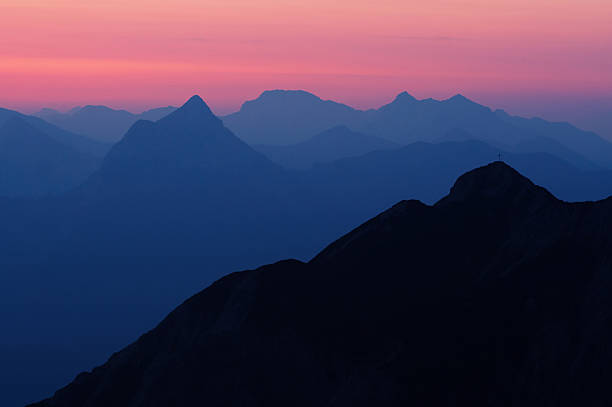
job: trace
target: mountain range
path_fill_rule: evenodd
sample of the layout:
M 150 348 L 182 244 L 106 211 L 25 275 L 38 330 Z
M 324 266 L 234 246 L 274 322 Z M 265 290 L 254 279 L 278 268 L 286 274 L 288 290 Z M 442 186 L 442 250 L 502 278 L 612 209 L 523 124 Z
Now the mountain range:
M 496 159 L 501 150 L 502 159 L 567 201 L 596 200 L 612 195 L 609 170 L 579 168 L 551 153 L 518 153 L 502 150 L 480 141 L 461 139 L 467 132 L 458 130 L 447 133 L 449 141 L 413 143 L 314 165 L 311 169 L 298 171 L 284 168 L 243 142 L 216 117 L 200 97 L 195 96 L 177 110 L 157 121 L 141 120 L 133 124 L 123 138 L 111 148 L 95 171 L 79 186 L 62 193 L 36 199 L 0 197 L 0 221 L 4 227 L 0 239 L 0 317 L 6 325 L 0 340 L 0 355 L 10 355 L 0 369 L 0 376 L 9 390 L 0 393 L 0 405 L 20 405 L 40 399 L 67 382 L 79 370 L 102 363 L 104 358 L 159 321 L 172 308 L 201 288 L 227 273 L 286 258 L 310 259 L 330 241 L 403 199 L 418 199 L 428 204 L 442 199 L 458 175 Z M 339 147 L 346 148 L 346 140 L 373 140 L 342 128 Z M 315 137 L 319 146 L 334 145 L 335 130 Z M 25 121 L 36 129 L 56 127 L 34 117 Z M 80 352 L 67 352 L 77 344 Z M 43 361 L 62 359 L 55 364 Z
M 139 120 L 147 120 L 154 121 L 158 120 L 174 111 L 176 108 L 171 106 L 153 109 L 145 111 L 139 114 L 135 114 L 124 110 L 116 110 L 105 106 L 93 105 L 88 105 L 83 107 L 78 107 L 64 113 L 48 108 L 43 109 L 36 113 L 34 115 L 64 129 L 96 139 L 106 143 L 113 143 L 119 141 L 121 138 L 133 124 Z
M 312 94 L 302 91 L 287 91 L 277 90 L 265 92 L 255 100 L 245 102 L 239 111 L 221 118 L 225 124 L 246 142 L 253 145 L 264 144 L 289 145 L 303 142 L 317 134 L 334 127 L 343 125 L 354 131 L 385 139 L 400 144 L 407 144 L 418 141 L 435 142 L 448 140 L 449 135 L 461 131 L 471 138 L 483 141 L 497 148 L 515 152 L 545 152 L 557 155 L 581 169 L 593 169 L 597 166 L 612 169 L 612 144 L 593 133 L 580 130 L 569 124 L 548 122 L 541 119 L 526 119 L 509 115 L 501 110 L 494 111 L 459 95 L 443 100 L 428 99 L 418 100 L 404 91 L 390 103 L 379 108 L 363 111 L 330 101 L 325 101 Z
M 612 200 L 570 204 L 559 200 L 502 162 L 495 162 L 460 176 L 446 196 L 430 207 L 416 200 L 402 201 L 332 243 L 310 261 L 286 260 L 253 270 L 230 274 L 178 306 L 158 326 L 90 372 L 83 373 L 49 399 L 33 405 L 38 407 L 211 405 L 276 406 L 446 405 L 599 406 L 612 402 L 608 389 L 611 357 L 606 347 L 612 333 L 608 320 L 612 312 L 609 290 L 612 246 L 608 231 L 612 226 Z
M 327 130 L 305 141 L 292 145 L 254 145 L 253 148 L 267 156 L 271 160 L 286 168 L 295 169 L 308 169 L 318 163 L 326 163 L 349 157 L 357 157 L 373 151 L 395 149 L 401 145 L 379 138 L 352 131 L 345 126 L 338 126 Z
M 76 187 L 96 170 L 110 146 L 81 135 L 64 130 L 36 117 L 24 115 L 15 111 L 0 109 L 0 196 L 10 197 L 23 196 L 29 197 L 60 193 Z

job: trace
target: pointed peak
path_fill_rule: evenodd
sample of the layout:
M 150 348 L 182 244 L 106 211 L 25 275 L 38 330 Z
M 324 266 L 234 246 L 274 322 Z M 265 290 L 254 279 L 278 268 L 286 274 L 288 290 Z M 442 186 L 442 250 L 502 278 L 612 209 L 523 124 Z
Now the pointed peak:
M 480 202 L 503 201 L 509 204 L 515 204 L 521 201 L 539 201 L 544 198 L 546 201 L 555 199 L 549 192 L 533 183 L 513 168 L 502 161 L 496 161 L 468 172 L 459 177 L 451 189 L 449 194 L 435 205 L 443 205 L 454 202 Z
M 207 119 L 205 120 L 213 119 L 218 120 L 206 103 L 200 96 L 194 95 L 185 103 L 182 106 L 160 120 L 163 121 L 172 120 L 178 118 L 189 118 L 189 120 L 198 119 Z
M 404 102 L 414 102 L 418 100 L 413 96 L 408 93 L 409 92 L 404 91 L 399 94 L 396 97 L 394 101 L 397 102 L 401 101 Z
M 210 110 L 208 106 L 202 98 L 198 95 L 194 95 L 185 103 L 178 109 L 199 109 Z

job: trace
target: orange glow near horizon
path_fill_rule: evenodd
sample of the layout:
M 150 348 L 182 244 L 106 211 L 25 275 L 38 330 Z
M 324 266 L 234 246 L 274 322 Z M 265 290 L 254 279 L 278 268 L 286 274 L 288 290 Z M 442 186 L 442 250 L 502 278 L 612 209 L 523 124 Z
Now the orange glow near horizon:
M 0 0 L 0 106 L 33 109 L 45 106 L 64 108 L 85 103 L 101 103 L 137 110 L 160 105 L 178 104 L 198 92 L 217 110 L 231 110 L 268 88 L 307 89 L 325 98 L 338 100 L 359 107 L 371 107 L 389 100 L 404 89 L 418 97 L 444 97 L 459 92 L 482 99 L 521 95 L 526 97 L 564 94 L 585 97 L 610 97 L 612 93 L 612 1 L 604 0 L 433 0 L 426 1 L 392 0 L 367 1 L 363 0 L 310 1 L 247 0 L 107 0 L 103 2 L 86 0 Z

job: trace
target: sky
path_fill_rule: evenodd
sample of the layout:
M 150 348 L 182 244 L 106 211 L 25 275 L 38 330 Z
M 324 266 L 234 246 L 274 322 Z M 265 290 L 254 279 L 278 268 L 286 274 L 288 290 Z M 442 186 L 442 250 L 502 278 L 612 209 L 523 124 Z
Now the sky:
M 29 111 L 44 107 L 64 109 L 83 104 L 103 104 L 137 111 L 164 105 L 178 105 L 195 93 L 200 94 L 217 113 L 228 113 L 266 89 L 301 89 L 360 108 L 379 107 L 404 89 L 418 98 L 445 98 L 458 92 L 488 105 L 516 110 L 554 110 L 559 99 L 589 102 L 612 99 L 612 0 L 283 0 L 0 0 L 0 106 Z

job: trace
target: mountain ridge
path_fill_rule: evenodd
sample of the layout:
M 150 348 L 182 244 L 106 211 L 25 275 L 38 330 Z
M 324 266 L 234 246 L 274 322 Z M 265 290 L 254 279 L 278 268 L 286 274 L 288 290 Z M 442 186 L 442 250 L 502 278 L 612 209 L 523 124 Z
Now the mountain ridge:
M 553 140 L 574 153 L 563 153 L 563 158 L 572 160 L 573 164 L 584 168 L 596 166 L 612 169 L 612 144 L 596 135 L 562 123 L 548 122 L 541 119 L 523 119 L 515 116 L 505 115 L 473 101 L 460 94 L 443 100 L 427 99 L 419 100 L 404 92 L 397 95 L 394 100 L 377 109 L 361 110 L 333 102 L 324 101 L 310 92 L 278 91 L 264 93 L 259 97 L 244 104 L 249 109 L 242 109 L 235 113 L 222 117 L 227 126 L 247 142 L 254 145 L 265 144 L 288 145 L 301 142 L 327 129 L 341 125 L 346 126 L 352 130 L 379 137 L 402 145 L 417 141 L 434 141 L 443 137 L 451 130 L 462 129 L 474 138 L 499 147 L 517 148 L 524 152 L 548 152 L 554 154 L 560 153 L 559 147 L 541 142 L 542 138 Z M 541 141 L 537 143 L 526 143 L 533 140 Z M 309 100 L 305 105 L 302 100 Z
M 163 107 L 147 110 L 137 114 L 121 109 L 115 109 L 102 105 L 86 105 L 71 110 L 65 113 L 59 112 L 52 109 L 43 109 L 33 115 L 50 122 L 59 127 L 85 135 L 93 139 L 109 143 L 117 142 L 127 131 L 132 124 L 141 119 L 156 121 L 177 109 L 172 106 Z
M 612 330 L 599 315 L 612 315 L 612 301 L 602 296 L 601 285 L 612 267 L 611 244 L 606 232 L 612 223 L 611 200 L 570 204 L 559 201 L 505 164 L 496 162 L 469 172 L 458 179 L 450 195 L 431 207 L 417 201 L 402 201 L 329 245 L 307 264 L 292 259 L 229 275 L 184 302 L 157 326 L 93 371 L 82 374 L 51 398 L 33 405 L 41 407 L 106 406 L 225 405 L 230 402 L 245 405 L 347 406 L 420 404 L 484 406 L 519 403 L 525 406 L 595 406 L 611 399 L 606 387 L 611 374 L 601 369 L 612 361 L 612 356 L 600 351 L 612 334 Z M 519 191 L 519 201 L 507 201 Z

